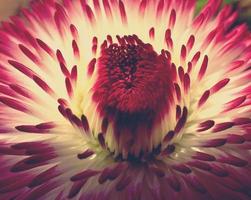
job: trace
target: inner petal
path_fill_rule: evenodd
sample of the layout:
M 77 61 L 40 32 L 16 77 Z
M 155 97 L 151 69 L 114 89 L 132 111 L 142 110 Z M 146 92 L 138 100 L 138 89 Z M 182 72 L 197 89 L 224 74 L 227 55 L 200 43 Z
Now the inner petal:
M 148 151 L 151 152 L 154 147 L 152 139 L 156 127 L 160 124 L 162 120 L 168 113 L 173 102 L 173 82 L 170 58 L 163 50 L 159 55 L 154 49 L 151 44 L 144 43 L 135 35 L 130 36 L 117 37 L 117 43 L 112 43 L 102 46 L 100 56 L 97 63 L 97 79 L 92 89 L 94 93 L 92 97 L 97 106 L 97 110 L 101 118 L 103 118 L 107 124 L 111 124 L 112 134 L 117 144 L 116 153 L 127 157 L 128 154 L 137 155 Z M 102 134 L 106 134 L 107 129 L 104 125 L 102 129 Z

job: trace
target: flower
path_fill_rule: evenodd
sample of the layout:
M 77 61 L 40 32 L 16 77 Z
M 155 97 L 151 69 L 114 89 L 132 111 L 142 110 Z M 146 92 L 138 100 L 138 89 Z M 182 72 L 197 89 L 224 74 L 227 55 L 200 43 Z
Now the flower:
M 220 9 L 221 0 L 209 0 L 197 16 L 194 16 L 195 0 L 158 0 L 125 1 L 119 0 L 64 0 L 62 4 L 50 0 L 32 1 L 31 9 L 22 9 L 22 16 L 12 16 L 10 22 L 3 22 L 0 31 L 0 160 L 1 163 L 0 199 L 33 199 L 144 200 L 188 199 L 247 200 L 251 198 L 251 188 L 250 151 L 251 145 L 250 90 L 251 37 L 246 25 L 231 26 L 239 15 L 229 4 Z

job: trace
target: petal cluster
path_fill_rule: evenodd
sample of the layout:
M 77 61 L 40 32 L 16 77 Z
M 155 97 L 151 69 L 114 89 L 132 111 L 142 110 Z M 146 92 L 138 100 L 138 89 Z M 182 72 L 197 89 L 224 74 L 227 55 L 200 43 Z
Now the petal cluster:
M 37 199 L 140 200 L 192 199 L 247 200 L 251 198 L 251 172 L 250 168 L 251 152 L 251 86 L 250 82 L 251 44 L 251 36 L 246 24 L 233 25 L 239 14 L 230 5 L 222 6 L 221 0 L 209 0 L 199 14 L 195 15 L 196 0 L 143 0 L 139 1 L 105 0 L 64 0 L 61 4 L 51 0 L 32 1 L 29 9 L 23 9 L 20 16 L 12 16 L 9 22 L 3 22 L 0 31 L 0 160 L 1 166 L 0 199 L 10 199 L 31 200 Z

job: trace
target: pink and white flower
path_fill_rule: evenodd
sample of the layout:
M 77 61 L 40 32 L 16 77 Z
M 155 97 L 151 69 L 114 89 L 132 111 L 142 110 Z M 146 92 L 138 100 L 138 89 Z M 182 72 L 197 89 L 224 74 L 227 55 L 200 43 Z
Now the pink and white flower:
M 0 187 L 0 199 L 6 200 L 13 199 L 24 200 L 45 199 L 116 200 L 157 200 L 178 199 L 247 200 L 251 198 L 251 172 L 250 168 L 251 150 L 251 73 L 250 69 L 251 57 L 251 37 L 246 24 L 232 26 L 239 14 L 228 5 L 221 8 L 221 0 L 210 0 L 197 16 L 194 12 L 196 1 L 192 0 L 88 0 L 64 0 L 61 5 L 53 0 L 33 1 L 29 9 L 22 9 L 22 16 L 12 16 L 10 22 L 3 22 L 0 31 L 0 165 L 1 172 Z

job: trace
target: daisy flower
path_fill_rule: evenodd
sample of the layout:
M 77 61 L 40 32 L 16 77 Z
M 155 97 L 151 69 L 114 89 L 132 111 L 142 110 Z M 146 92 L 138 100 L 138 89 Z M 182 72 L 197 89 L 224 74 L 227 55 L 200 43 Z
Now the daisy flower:
M 3 22 L 0 31 L 0 164 L 1 175 L 0 184 L 0 199 L 37 200 L 61 200 L 65 199 L 88 200 L 191 200 L 247 200 L 251 198 L 251 172 L 250 168 L 251 150 L 251 74 L 250 70 L 251 56 L 251 36 L 246 24 L 233 25 L 239 14 L 230 5 L 222 6 L 221 0 L 209 0 L 200 12 L 195 14 L 196 0 L 65 0 L 61 3 L 51 0 L 37 0 L 32 2 L 29 9 L 24 8 L 18 16 L 10 17 L 10 22 Z

